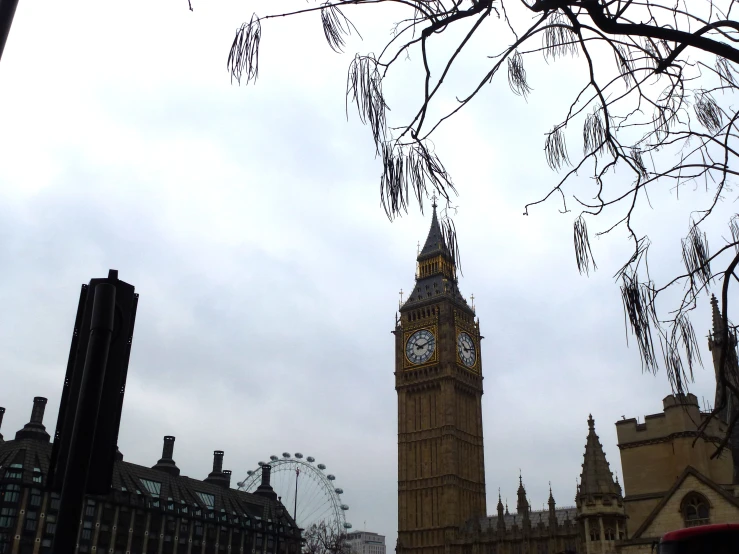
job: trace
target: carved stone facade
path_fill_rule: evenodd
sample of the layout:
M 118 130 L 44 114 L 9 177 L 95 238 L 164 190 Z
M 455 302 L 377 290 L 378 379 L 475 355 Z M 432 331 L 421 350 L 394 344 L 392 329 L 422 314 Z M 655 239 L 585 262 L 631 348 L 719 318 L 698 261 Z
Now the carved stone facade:
M 454 263 L 439 226 L 434 205 L 431 232 L 418 258 L 418 274 L 415 288 L 403 306 L 394 331 L 396 342 L 396 387 L 398 400 L 398 548 L 404 552 L 418 554 L 444 554 L 448 545 L 456 539 L 462 525 L 469 519 L 486 515 L 482 417 L 481 409 L 482 377 L 479 347 L 481 336 L 474 312 L 458 291 Z
M 496 515 L 486 515 L 481 398 L 484 390 L 480 353 L 481 329 L 473 307 L 459 293 L 454 260 L 441 229 L 435 207 L 427 240 L 418 257 L 415 288 L 401 307 L 394 332 L 396 353 L 395 378 L 398 400 L 398 554 L 594 554 L 641 553 L 669 529 L 704 522 L 739 521 L 739 501 L 734 495 L 734 463 L 731 450 L 713 461 L 710 441 L 726 436 L 726 420 L 739 406 L 739 401 L 731 398 L 720 420 L 713 420 L 706 428 L 707 440 L 700 439 L 694 446 L 697 426 L 709 416 L 700 412 L 695 396 L 679 399 L 671 395 L 664 399 L 664 413 L 647 416 L 643 425 L 632 419 L 617 422 L 626 495 L 611 471 L 590 415 L 582 470 L 573 507 L 557 508 L 550 489 L 548 509 L 532 512 L 520 477 L 515 514 L 510 514 L 499 495 Z M 714 331 L 708 343 L 718 364 L 721 346 L 717 326 L 718 309 L 714 298 Z M 739 453 L 739 429 L 730 449 Z M 737 364 L 733 341 L 730 363 Z

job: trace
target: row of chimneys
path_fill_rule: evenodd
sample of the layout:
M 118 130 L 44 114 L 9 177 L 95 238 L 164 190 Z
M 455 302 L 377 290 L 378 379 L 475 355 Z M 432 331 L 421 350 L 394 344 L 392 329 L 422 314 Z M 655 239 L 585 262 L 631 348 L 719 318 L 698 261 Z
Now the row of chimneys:
M 47 399 L 42 397 L 35 397 L 30 421 L 20 430 L 16 433 L 15 440 L 28 439 L 42 440 L 49 443 L 50 437 L 43 424 L 43 420 Z M 180 471 L 173 459 L 175 436 L 164 436 L 162 457 L 152 469 L 163 471 L 175 476 L 179 476 Z M 213 470 L 204 481 L 226 488 L 230 488 L 231 470 L 222 470 L 224 452 L 217 449 L 214 454 Z M 265 465 L 262 469 L 262 482 L 256 494 L 277 498 L 270 484 L 270 465 Z M 5 407 L 0 407 L 0 428 L 5 411 Z M 122 455 L 118 451 L 117 458 L 122 461 Z M 0 432 L 0 443 L 3 443 L 3 436 Z
M 172 475 L 177 476 L 180 474 L 180 470 L 173 459 L 173 453 L 175 438 L 174 436 L 165 436 L 163 440 L 163 445 L 162 458 L 151 468 L 156 470 L 163 471 Z M 224 452 L 217 449 L 214 454 L 213 470 L 204 481 L 229 489 L 232 471 L 222 469 Z

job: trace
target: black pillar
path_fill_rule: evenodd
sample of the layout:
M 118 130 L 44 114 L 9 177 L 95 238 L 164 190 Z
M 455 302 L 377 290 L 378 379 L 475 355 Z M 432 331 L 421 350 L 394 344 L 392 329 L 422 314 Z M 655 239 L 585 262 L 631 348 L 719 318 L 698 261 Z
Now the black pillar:
M 90 326 L 90 334 L 71 436 L 68 461 L 64 473 L 57 525 L 53 548 L 54 554 L 68 554 L 75 551 L 78 531 L 87 483 L 102 392 L 114 324 L 116 293 L 115 285 L 100 283 L 95 287 Z

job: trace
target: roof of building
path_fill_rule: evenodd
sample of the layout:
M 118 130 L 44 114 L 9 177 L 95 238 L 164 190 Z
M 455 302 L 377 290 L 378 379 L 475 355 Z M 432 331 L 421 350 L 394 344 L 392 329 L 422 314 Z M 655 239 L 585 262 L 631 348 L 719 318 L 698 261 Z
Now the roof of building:
M 418 275 L 414 287 L 401 309 L 413 308 L 426 302 L 446 298 L 453 300 L 460 306 L 472 312 L 473 311 L 459 290 L 458 286 L 454 256 L 451 249 L 448 245 L 437 216 L 436 204 L 434 201 L 431 225 L 426 241 L 417 258 L 418 263 L 440 256 L 452 267 L 451 273 L 440 267 L 437 271 L 422 277 Z
M 429 233 L 425 242 L 424 246 L 421 250 L 418 257 L 418 261 L 430 258 L 438 255 L 442 255 L 448 258 L 452 258 L 451 253 L 446 241 L 437 217 L 437 206 L 435 202 L 432 205 L 432 219 Z
M 217 466 L 214 462 L 214 472 L 222 475 L 221 483 L 195 479 L 179 475 L 170 470 L 174 463 L 168 455 L 162 457 L 171 461 L 170 467 L 157 469 L 161 461 L 153 468 L 124 461 L 120 454 L 114 464 L 111 493 L 131 497 L 138 497 L 146 504 L 152 501 L 183 506 L 187 505 L 189 509 L 208 511 L 265 520 L 276 519 L 279 512 L 282 523 L 297 529 L 297 525 L 273 494 L 263 495 L 249 493 L 228 487 L 231 472 L 221 472 L 218 455 L 222 456 L 222 451 L 216 451 Z M 34 487 L 44 487 L 49 470 L 52 445 L 45 430 L 28 437 L 19 432 L 20 438 L 0 443 L 0 479 L 5 475 L 5 470 L 22 470 L 21 483 Z M 36 417 L 35 427 L 43 426 L 40 418 Z M 175 437 L 165 437 L 165 450 L 169 439 L 173 442 Z
M 615 482 L 604 452 L 603 448 L 595 431 L 592 415 L 590 415 L 588 421 L 589 431 L 586 444 L 579 491 L 579 495 L 592 495 L 611 494 L 619 496 L 622 495 L 620 489 Z
M 667 503 L 681 488 L 683 484 L 689 476 L 692 476 L 714 491 L 730 504 L 739 508 L 739 498 L 728 492 L 697 470 L 691 466 L 687 466 L 676 480 L 673 485 L 664 495 L 661 500 L 633 534 L 631 539 L 640 539 L 661 512 Z
M 564 507 L 554 509 L 558 526 L 564 525 L 567 520 L 574 525 L 577 515 L 577 507 Z M 529 511 L 529 520 L 534 527 L 541 522 L 547 529 L 549 526 L 549 509 L 545 510 Z M 479 519 L 480 527 L 483 532 L 488 530 L 493 531 L 497 530 L 498 520 L 498 516 L 488 516 Z M 521 526 L 522 517 L 518 514 L 510 514 L 502 516 L 507 531 L 515 525 Z

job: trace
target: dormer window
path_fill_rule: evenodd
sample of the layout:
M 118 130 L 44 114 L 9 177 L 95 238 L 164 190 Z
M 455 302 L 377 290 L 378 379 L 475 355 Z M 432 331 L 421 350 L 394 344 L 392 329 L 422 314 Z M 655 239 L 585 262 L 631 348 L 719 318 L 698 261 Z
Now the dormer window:
M 154 481 L 145 479 L 140 479 L 141 482 L 145 489 L 150 493 L 152 497 L 158 498 L 161 492 L 161 482 Z
M 23 467 L 22 464 L 15 463 L 10 465 L 5 474 L 6 479 L 16 479 L 20 480 L 22 477 L 22 471 Z
M 214 508 L 214 499 L 215 501 L 214 495 L 206 493 L 195 491 L 198 497 L 206 507 L 210 508 Z

